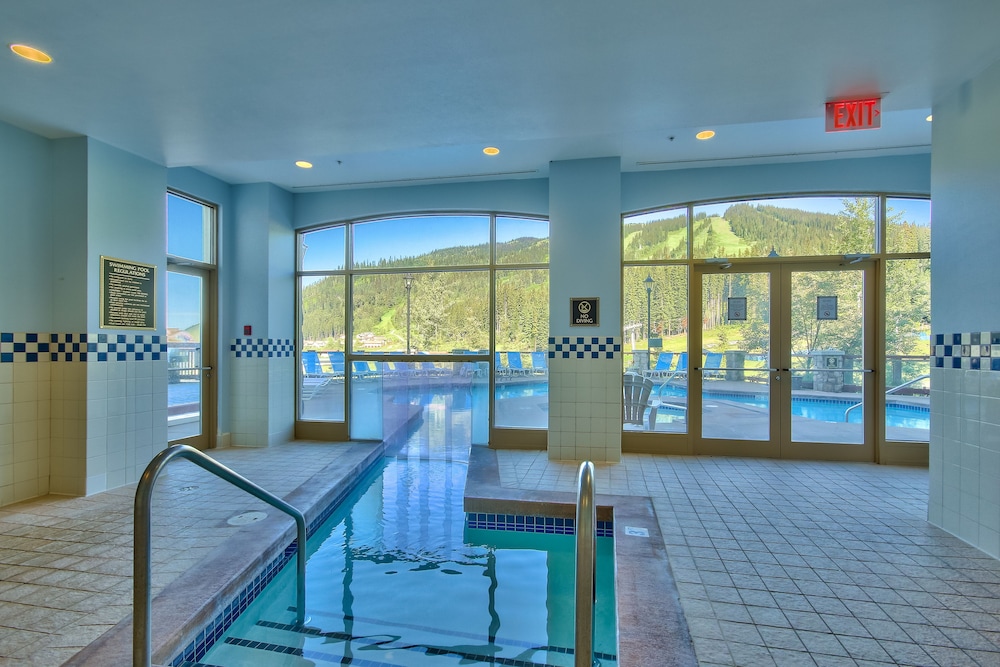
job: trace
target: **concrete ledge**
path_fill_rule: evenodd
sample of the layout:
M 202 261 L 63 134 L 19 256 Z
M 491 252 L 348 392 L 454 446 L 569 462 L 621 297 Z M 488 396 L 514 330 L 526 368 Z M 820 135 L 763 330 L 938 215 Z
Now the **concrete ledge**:
M 659 667 L 684 667 L 697 665 L 693 645 L 683 613 L 653 506 L 648 498 L 597 494 L 598 519 L 614 521 L 616 568 L 615 579 L 618 627 L 618 664 L 624 667 L 655 665 Z M 569 517 L 575 517 L 576 496 L 572 493 L 501 488 L 495 451 L 482 447 L 472 446 L 465 495 L 465 511 Z M 648 538 L 628 534 L 625 528 L 646 529 Z
M 229 601 L 296 537 L 294 521 L 278 510 L 268 511 L 268 517 L 241 530 L 155 596 L 152 603 L 152 656 L 154 664 L 166 664 L 196 637 L 198 632 L 221 612 Z M 343 455 L 314 474 L 284 499 L 305 514 L 307 525 L 340 494 L 352 485 L 383 456 L 384 446 L 376 443 L 345 443 Z M 130 667 L 132 663 L 132 620 L 131 615 L 65 663 L 64 667 Z

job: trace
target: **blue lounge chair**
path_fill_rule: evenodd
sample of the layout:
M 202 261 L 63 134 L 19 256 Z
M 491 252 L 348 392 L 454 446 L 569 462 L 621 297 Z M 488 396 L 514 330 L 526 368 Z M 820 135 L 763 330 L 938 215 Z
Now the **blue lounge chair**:
M 547 352 L 536 351 L 530 353 L 532 366 L 532 371 L 536 374 L 547 374 L 548 370 L 547 365 Z
M 498 350 L 496 353 L 495 351 L 494 368 L 494 374 L 497 376 L 503 376 L 505 377 L 511 375 L 510 369 L 503 364 L 501 358 L 501 354 Z
M 673 359 L 673 352 L 661 352 L 658 357 L 655 367 L 649 370 L 642 371 L 643 377 L 652 378 L 661 378 L 670 373 Z
M 368 379 L 376 376 L 377 372 L 372 369 L 368 361 L 356 360 L 352 362 L 352 376 L 356 379 Z
M 723 374 L 721 370 L 723 355 L 721 352 L 706 352 L 705 362 L 702 370 L 703 372 L 703 377 L 722 377 Z
M 332 374 L 336 377 L 343 378 L 345 373 L 345 355 L 343 351 L 329 351 L 326 352 L 329 364 L 330 364 Z
M 507 352 L 507 361 L 511 374 L 526 375 L 530 373 L 530 369 L 526 369 L 523 365 L 520 352 Z
M 331 381 L 331 377 L 323 372 L 317 351 L 303 351 L 301 357 L 302 363 L 301 396 L 302 400 L 309 400 L 314 396 Z

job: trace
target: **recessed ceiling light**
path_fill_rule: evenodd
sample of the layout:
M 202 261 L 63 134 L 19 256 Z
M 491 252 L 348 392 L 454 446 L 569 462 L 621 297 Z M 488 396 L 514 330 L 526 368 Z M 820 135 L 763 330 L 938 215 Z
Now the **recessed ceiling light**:
M 488 146 L 483 149 L 483 153 L 489 156 L 494 156 L 500 154 L 500 149 L 492 146 Z
M 932 122 L 933 118 L 933 115 L 928 115 L 925 120 L 928 122 Z
M 44 64 L 52 62 L 52 57 L 40 50 L 33 47 L 21 44 L 13 44 L 9 47 L 14 53 L 28 60 Z
M 301 168 L 305 169 L 309 169 L 313 167 L 313 164 L 307 161 L 300 160 L 295 162 L 295 165 Z
M 713 138 L 716 134 L 714 130 L 704 130 L 696 134 L 696 138 L 699 140 L 707 140 Z

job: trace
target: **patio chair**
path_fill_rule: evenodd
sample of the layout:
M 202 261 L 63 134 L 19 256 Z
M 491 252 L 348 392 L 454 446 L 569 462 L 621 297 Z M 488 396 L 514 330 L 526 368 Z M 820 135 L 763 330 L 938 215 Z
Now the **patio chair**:
M 327 374 L 323 372 L 317 351 L 303 351 L 301 356 L 302 362 L 302 374 L 300 395 L 303 400 L 309 400 L 314 396 L 330 382 L 332 378 Z
M 356 360 L 352 362 L 352 376 L 356 379 L 367 379 L 375 377 L 378 373 L 373 369 L 368 361 Z
M 343 351 L 326 351 L 332 374 L 336 378 L 343 379 L 345 372 L 345 355 Z
M 654 368 L 642 371 L 643 377 L 652 378 L 661 378 L 670 373 L 673 359 L 673 352 L 661 352 L 657 358 L 657 362 Z
M 507 358 L 508 366 L 512 374 L 522 375 L 526 375 L 530 373 L 530 369 L 524 368 L 520 352 L 506 352 Z
M 629 373 L 623 376 L 623 424 L 633 424 L 641 426 L 650 431 L 654 431 L 659 402 L 649 400 L 654 385 L 651 379 Z
M 702 369 L 703 377 L 714 377 L 716 378 L 723 377 L 723 372 L 720 370 L 722 365 L 723 353 L 719 352 L 707 352 L 705 358 L 705 362 Z
M 548 370 L 547 365 L 547 352 L 538 351 L 530 353 L 533 374 L 547 374 Z

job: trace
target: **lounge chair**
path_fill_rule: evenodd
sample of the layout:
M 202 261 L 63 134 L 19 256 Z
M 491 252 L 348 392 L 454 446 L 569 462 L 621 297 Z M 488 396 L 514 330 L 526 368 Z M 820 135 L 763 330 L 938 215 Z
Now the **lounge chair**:
M 507 358 L 508 366 L 512 374 L 523 375 L 528 375 L 531 371 L 523 366 L 522 360 L 520 352 L 506 352 Z
M 633 424 L 641 426 L 650 431 L 654 431 L 659 402 L 649 400 L 653 387 L 653 380 L 629 373 L 623 376 L 623 424 Z
M 661 352 L 657 358 L 657 362 L 654 368 L 642 371 L 643 377 L 652 378 L 661 378 L 667 375 L 671 372 L 671 366 L 673 359 L 673 352 Z
M 719 352 L 708 352 L 705 356 L 705 361 L 702 369 L 703 377 L 723 377 L 723 372 L 720 370 L 722 365 L 723 353 Z
M 326 351 L 328 361 L 331 367 L 331 372 L 335 379 L 343 379 L 345 372 L 345 355 L 343 351 Z
M 356 360 L 352 362 L 352 376 L 356 379 L 367 379 L 372 378 L 378 375 L 377 371 L 373 370 L 369 362 L 367 361 Z
M 302 369 L 301 388 L 300 395 L 303 400 L 309 400 L 322 390 L 331 380 L 332 378 L 322 370 L 317 351 L 303 351 L 301 356 L 302 362 Z
M 494 375 L 501 376 L 505 377 L 510 375 L 510 369 L 503 364 L 501 358 L 501 354 L 498 350 L 496 353 L 495 351 L 494 368 Z
M 534 374 L 547 374 L 548 370 L 547 365 L 547 352 L 536 351 L 538 352 L 531 352 L 530 354 L 532 366 L 531 369 Z

